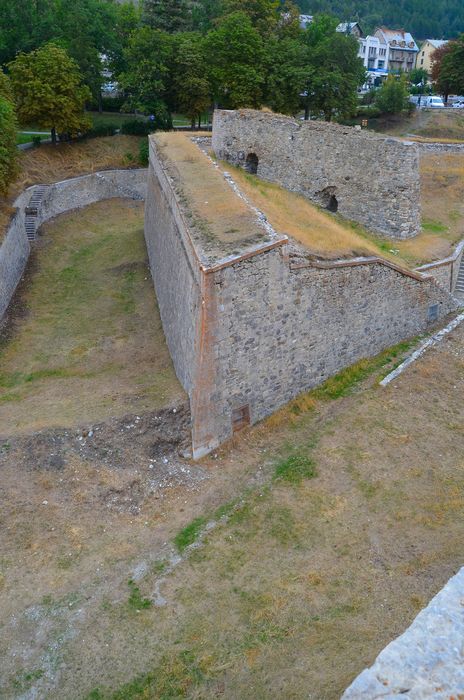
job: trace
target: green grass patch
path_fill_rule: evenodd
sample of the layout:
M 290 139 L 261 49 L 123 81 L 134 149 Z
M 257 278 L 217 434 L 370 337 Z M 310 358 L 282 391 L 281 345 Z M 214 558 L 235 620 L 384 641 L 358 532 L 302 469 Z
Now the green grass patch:
M 336 399 L 350 394 L 358 384 L 372 374 L 393 362 L 393 361 L 412 347 L 417 342 L 418 338 L 416 337 L 410 340 L 402 342 L 384 351 L 372 358 L 365 358 L 350 366 L 328 379 L 320 386 L 310 392 L 313 398 L 325 400 L 330 399 Z
M 424 219 L 422 222 L 422 227 L 423 231 L 431 233 L 442 233 L 447 231 L 449 227 L 439 222 L 432 219 Z
M 292 484 L 299 484 L 304 479 L 314 478 L 317 474 L 314 462 L 309 456 L 296 454 L 281 460 L 276 464 L 273 479 L 283 481 Z
M 143 598 L 139 588 L 131 578 L 128 582 L 129 591 L 130 591 L 128 602 L 129 606 L 133 609 L 138 610 L 146 609 L 152 606 L 152 601 L 148 598 Z
M 178 551 L 182 553 L 185 549 L 196 541 L 200 535 L 202 530 L 207 522 L 207 517 L 201 516 L 192 521 L 177 534 L 174 539 L 174 543 Z

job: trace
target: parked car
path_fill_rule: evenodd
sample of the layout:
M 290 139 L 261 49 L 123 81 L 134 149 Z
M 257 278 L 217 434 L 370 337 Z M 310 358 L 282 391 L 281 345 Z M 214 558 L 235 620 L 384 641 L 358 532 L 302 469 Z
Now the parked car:
M 464 100 L 462 101 L 457 101 L 452 104 L 452 108 L 459 109 L 464 109 Z
M 420 106 L 426 108 L 444 108 L 445 105 L 441 97 L 437 96 L 424 96 L 420 103 Z

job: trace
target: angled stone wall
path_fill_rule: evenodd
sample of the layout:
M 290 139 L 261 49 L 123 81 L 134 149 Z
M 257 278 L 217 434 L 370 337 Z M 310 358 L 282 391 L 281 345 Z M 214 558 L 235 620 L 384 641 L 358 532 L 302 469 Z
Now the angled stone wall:
M 117 197 L 127 197 L 133 199 L 145 199 L 147 169 L 142 169 L 103 171 L 55 183 L 49 186 L 39 208 L 37 219 L 38 225 L 64 212 L 83 207 L 101 200 Z M 31 246 L 25 231 L 25 210 L 36 188 L 32 186 L 23 192 L 14 203 L 16 210 L 0 247 L 0 322 L 4 315 L 23 274 L 30 254 Z
M 414 236 L 420 232 L 420 197 L 419 152 L 417 144 L 379 136 L 350 127 L 316 121 L 301 121 L 280 115 L 250 110 L 230 111 L 216 110 L 214 114 L 212 145 L 217 157 L 256 172 L 258 176 L 277 183 L 306 197 L 329 210 L 338 212 L 349 219 L 362 223 L 371 230 L 386 236 L 402 239 Z
M 296 256 L 291 241 L 283 237 L 260 247 L 245 247 L 233 254 L 207 262 L 198 247 L 200 243 L 190 230 L 188 214 L 181 196 L 182 187 L 172 181 L 152 140 L 145 233 L 163 325 L 177 375 L 189 395 L 191 407 L 193 455 L 198 458 L 214 449 L 245 425 L 256 423 L 302 392 L 316 386 L 335 373 L 355 362 L 426 330 L 457 307 L 457 302 L 435 279 L 403 269 L 379 258 L 327 261 L 308 260 L 304 255 Z

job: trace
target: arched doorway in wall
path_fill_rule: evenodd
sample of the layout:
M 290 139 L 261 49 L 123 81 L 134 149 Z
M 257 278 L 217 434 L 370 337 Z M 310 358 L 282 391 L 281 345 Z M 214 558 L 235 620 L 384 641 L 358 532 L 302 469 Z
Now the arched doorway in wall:
M 332 213 L 336 213 L 338 210 L 338 201 L 336 196 L 337 188 L 333 186 L 329 186 L 320 191 L 316 193 L 316 195 L 320 202 L 320 205 Z
M 257 174 L 259 162 L 258 156 L 254 153 L 249 153 L 246 158 L 245 166 L 245 170 L 251 174 Z

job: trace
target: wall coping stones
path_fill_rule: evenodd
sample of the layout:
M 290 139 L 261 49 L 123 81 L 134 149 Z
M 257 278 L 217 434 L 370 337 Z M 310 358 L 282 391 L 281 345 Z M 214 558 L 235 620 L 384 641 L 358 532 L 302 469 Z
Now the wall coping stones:
M 411 625 L 404 633 L 389 644 L 378 656 L 372 666 L 361 673 L 343 694 L 342 700 L 398 700 L 403 697 L 412 700 L 448 700 L 461 697 L 464 690 L 464 566 L 457 573 L 417 616 Z

